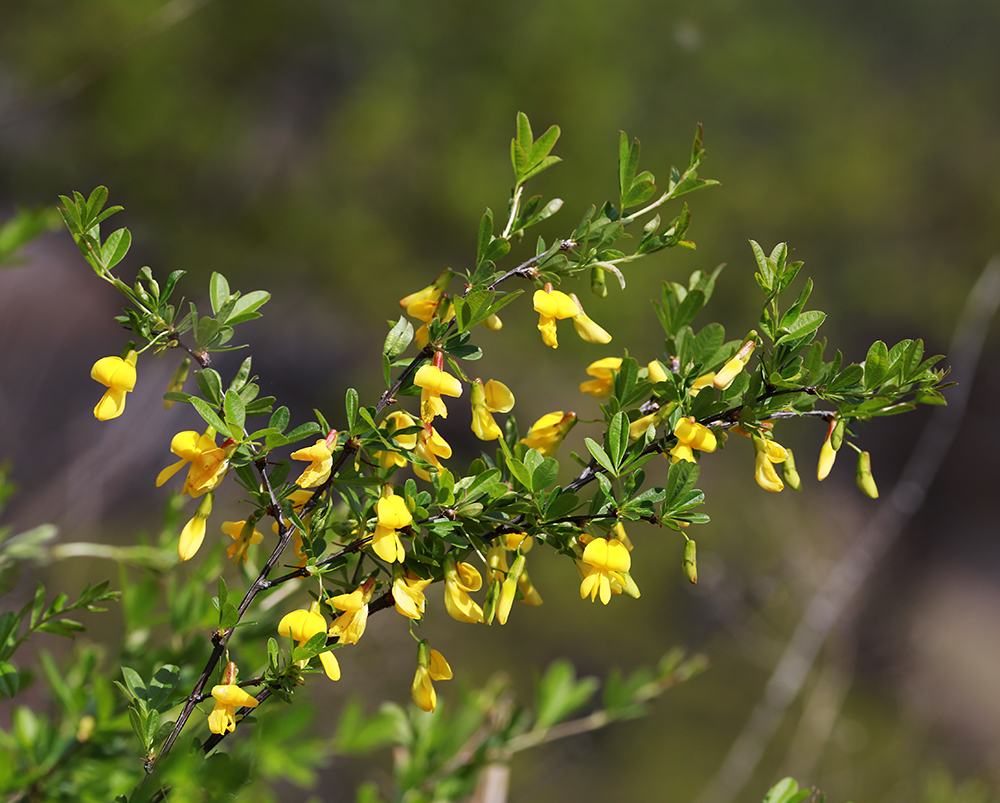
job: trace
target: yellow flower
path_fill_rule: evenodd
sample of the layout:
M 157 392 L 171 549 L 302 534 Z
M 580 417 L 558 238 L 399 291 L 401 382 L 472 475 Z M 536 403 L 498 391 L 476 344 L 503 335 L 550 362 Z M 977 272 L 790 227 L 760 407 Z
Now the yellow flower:
M 260 702 L 254 697 L 235 684 L 236 668 L 234 662 L 229 662 L 223 676 L 223 683 L 215 686 L 211 694 L 216 701 L 215 706 L 208 719 L 210 732 L 221 735 L 235 730 L 235 712 L 237 707 L 256 708 Z
M 455 558 L 448 556 L 445 562 L 445 603 L 448 614 L 457 621 L 469 623 L 478 623 L 483 621 L 483 612 L 480 606 L 469 596 L 469 592 L 478 591 L 482 585 L 482 577 L 474 567 L 467 563 L 456 563 Z
M 709 372 L 697 378 L 694 382 L 689 390 L 690 395 L 695 396 L 705 387 L 710 386 L 714 386 L 714 382 L 716 377 L 716 372 Z
M 393 568 L 393 578 L 392 593 L 396 610 L 402 615 L 412 619 L 421 619 L 426 605 L 424 589 L 431 583 L 431 579 L 422 579 L 412 572 L 404 568 L 402 564 L 397 563 Z
M 365 631 L 369 609 L 369 604 L 375 584 L 375 578 L 370 578 L 352 593 L 335 596 L 329 602 L 333 608 L 343 612 L 333 622 L 328 632 L 329 637 L 338 637 L 343 644 L 356 644 Z
M 422 389 L 420 407 L 422 421 L 429 424 L 435 416 L 447 417 L 447 408 L 441 398 L 441 394 L 456 398 L 462 396 L 462 386 L 459 380 L 435 365 L 425 364 L 418 369 L 414 378 L 414 384 Z
M 629 440 L 637 440 L 644 436 L 650 425 L 657 426 L 660 420 L 659 410 L 641 417 L 630 423 L 629 428 Z
M 653 360 L 647 365 L 648 378 L 651 383 L 656 384 L 666 381 L 669 377 L 661 364 L 658 360 Z
M 787 451 L 775 441 L 754 435 L 752 439 L 755 451 L 755 478 L 759 486 L 765 490 L 773 492 L 779 492 L 784 489 L 784 484 L 774 468 L 773 464 L 784 462 L 788 456 Z
M 333 460 L 332 455 L 337 439 L 337 431 L 333 430 L 325 438 L 316 440 L 313 446 L 297 450 L 289 456 L 294 459 L 310 463 L 294 483 L 301 488 L 312 488 L 322 485 L 329 478 L 332 468 Z
M 593 602 L 599 594 L 602 603 L 606 605 L 610 600 L 612 589 L 612 580 L 622 587 L 627 586 L 628 582 L 623 575 L 629 571 L 631 564 L 631 558 L 628 550 L 621 541 L 616 538 L 609 539 L 595 538 L 586 545 L 582 558 L 586 573 L 581 584 L 581 598 L 590 597 Z
M 309 609 L 299 609 L 285 615 L 279 623 L 278 629 L 279 635 L 290 638 L 300 646 L 319 633 L 326 633 L 327 627 L 325 619 L 319 612 L 319 603 L 314 600 Z M 341 675 L 339 664 L 332 651 L 327 651 L 319 654 L 320 660 L 329 679 L 336 681 L 340 679 Z M 308 660 L 298 661 L 300 668 L 307 664 Z
M 521 602 L 533 606 L 539 606 L 544 602 L 533 584 L 526 570 L 523 566 L 516 580 L 517 587 L 522 595 Z M 520 555 L 525 555 L 533 547 L 534 539 L 523 532 L 516 532 L 505 535 L 503 543 L 506 549 L 510 551 L 516 551 Z M 501 603 L 504 601 L 501 594 Z M 498 618 L 500 612 L 498 607 Z
M 587 367 L 586 373 L 597 378 L 580 384 L 580 391 L 598 398 L 607 398 L 612 394 L 614 372 L 620 370 L 622 359 L 611 357 L 595 361 Z
M 578 312 L 573 318 L 574 327 L 580 338 L 589 343 L 598 344 L 606 344 L 612 340 L 612 336 L 595 322 L 587 316 L 579 299 L 575 294 L 571 293 L 570 296 L 578 308 Z
M 542 335 L 543 342 L 554 349 L 558 346 L 555 320 L 575 318 L 581 312 L 577 304 L 570 296 L 557 290 L 553 290 L 550 284 L 546 284 L 544 289 L 535 291 L 533 298 L 534 310 L 540 314 L 538 328 Z
M 191 559 L 197 552 L 203 542 L 206 530 L 206 521 L 211 512 L 213 504 L 213 493 L 208 493 L 199 505 L 195 515 L 183 528 L 178 543 L 178 554 L 182 562 Z
M 511 608 L 520 584 L 520 579 L 523 575 L 526 559 L 523 554 L 517 554 L 502 583 L 498 601 L 496 607 L 496 617 L 500 625 L 504 625 L 508 619 Z
M 227 555 L 236 566 L 240 561 L 245 563 L 248 558 L 248 545 L 257 544 L 263 540 L 263 535 L 252 526 L 247 527 L 247 521 L 223 522 L 221 530 L 236 542 L 227 548 Z M 244 535 L 244 529 L 249 531 Z
M 416 456 L 430 464 L 433 468 L 438 469 L 442 467 L 439 458 L 451 458 L 452 450 L 450 446 L 429 422 L 419 434 L 415 450 Z M 413 469 L 416 475 L 425 480 L 430 480 L 430 473 L 418 465 L 414 465 Z
M 221 446 L 215 445 L 215 431 L 210 426 L 203 435 L 195 431 L 184 431 L 175 435 L 171 442 L 171 451 L 182 459 L 162 470 L 157 477 L 155 486 L 160 487 L 186 464 L 191 463 L 181 494 L 188 494 L 193 498 L 197 498 L 207 492 L 215 489 L 223 479 L 228 468 L 228 460 L 235 448 L 235 442 L 229 439 Z
M 412 699 L 423 711 L 432 712 L 436 709 L 436 693 L 431 681 L 438 681 L 451 679 L 453 675 L 451 668 L 439 651 L 430 648 L 427 640 L 421 640 L 418 649 L 418 664 L 411 691 Z
M 430 321 L 445 289 L 453 276 L 453 271 L 447 269 L 438 276 L 433 284 L 407 296 L 399 301 L 400 306 L 409 315 L 425 322 Z
M 824 480 L 829 474 L 835 462 L 837 451 L 833 443 L 833 436 L 837 425 L 836 421 L 831 421 L 826 438 L 821 448 L 817 471 L 817 479 L 820 481 Z
M 91 378 L 108 388 L 94 409 L 94 416 L 101 421 L 111 420 L 121 415 L 125 406 L 125 393 L 133 391 L 136 381 L 136 371 L 137 353 L 132 349 L 124 360 L 117 356 L 106 357 L 99 360 L 92 367 Z
M 507 550 L 512 551 L 520 551 L 523 555 L 531 550 L 534 543 L 534 539 L 523 532 L 508 533 L 504 538 L 504 543 Z
M 376 504 L 377 523 L 371 544 L 373 551 L 383 560 L 390 563 L 405 560 L 405 552 L 396 530 L 409 526 L 412 522 L 412 517 L 403 497 L 394 496 L 391 486 L 385 485 L 381 497 Z
M 750 358 L 755 347 L 755 343 L 752 339 L 743 344 L 735 356 L 729 360 L 715 376 L 713 380 L 713 384 L 716 389 L 725 390 L 731 385 L 735 378 L 745 367 Z
M 688 462 L 696 462 L 693 451 L 713 452 L 717 446 L 717 439 L 711 429 L 695 421 L 693 417 L 687 418 L 681 417 L 674 428 L 674 435 L 677 439 L 677 443 L 669 452 L 672 464 L 684 460 Z
M 543 416 L 532 425 L 526 437 L 521 439 L 521 442 L 534 449 L 544 456 L 551 456 L 557 451 L 566 435 L 576 423 L 577 418 L 574 412 L 563 413 L 563 411 L 557 411 Z
M 506 385 L 495 380 L 490 380 L 484 385 L 480 379 L 476 379 L 471 388 L 472 420 L 471 428 L 478 438 L 485 441 L 496 440 L 502 436 L 502 431 L 492 417 L 492 413 L 497 412 L 505 413 L 510 411 L 514 405 L 514 399 L 513 395 Z
M 404 411 L 395 411 L 387 415 L 383 426 L 387 429 L 388 436 L 395 438 L 400 448 L 406 450 L 414 450 L 417 440 L 417 434 L 413 433 L 406 435 L 396 435 L 395 432 L 416 426 L 418 422 Z M 405 466 L 407 462 L 406 458 L 398 452 L 387 450 L 375 451 L 375 457 L 379 459 L 381 468 L 401 467 Z

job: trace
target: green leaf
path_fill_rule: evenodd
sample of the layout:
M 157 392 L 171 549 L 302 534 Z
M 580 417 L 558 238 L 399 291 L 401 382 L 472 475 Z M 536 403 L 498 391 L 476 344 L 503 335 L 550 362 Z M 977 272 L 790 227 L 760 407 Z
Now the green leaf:
M 493 238 L 493 231 L 494 225 L 492 212 L 488 207 L 481 220 L 478 234 L 476 264 L 477 267 L 486 260 L 487 249 Z
M 615 471 L 614 466 L 609 456 L 602 447 L 590 438 L 588 436 L 585 440 L 585 444 L 588 450 L 598 464 L 608 472 L 614 474 Z
M 271 294 L 265 291 L 253 291 L 238 298 L 226 319 L 226 324 L 235 325 L 261 316 L 255 311 L 271 299 Z
M 288 426 L 290 419 L 289 408 L 282 406 L 275 410 L 269 421 L 268 428 L 272 428 L 282 433 Z
M 414 336 L 414 330 L 412 324 L 402 315 L 398 322 L 392 327 L 385 340 L 383 348 L 383 353 L 388 360 L 394 360 L 408 347 Z
M 555 482 L 559 469 L 559 465 L 558 461 L 550 457 L 546 457 L 536 466 L 532 469 L 531 476 L 531 486 L 532 491 L 537 492 L 543 491 Z
M 620 411 L 611 419 L 606 435 L 607 454 L 611 461 L 616 472 L 621 462 L 628 445 L 629 431 L 629 419 L 624 411 Z
M 146 719 L 143 740 L 144 746 L 147 752 L 152 748 L 159 727 L 160 713 L 154 709 L 149 711 Z
M 228 432 L 228 428 L 226 424 L 206 401 L 197 397 L 191 397 L 191 403 L 195 408 L 201 417 L 220 434 L 224 435 Z
M 147 705 L 147 693 L 146 686 L 137 672 L 129 667 L 122 666 L 122 672 L 126 686 L 131 697 L 140 707 L 144 713 Z
M 239 623 L 240 615 L 237 606 L 231 602 L 227 602 L 220 608 L 219 629 L 224 630 L 234 627 Z
M 517 142 L 526 153 L 531 149 L 533 142 L 533 136 L 529 118 L 522 112 L 518 112 L 516 120 L 517 130 Z
M 850 364 L 833 379 L 826 387 L 826 392 L 832 393 L 839 392 L 856 385 L 860 383 L 863 377 L 864 371 L 860 365 L 854 364 Z
M 794 340 L 805 336 L 816 330 L 824 321 L 826 317 L 826 313 L 819 311 L 807 311 L 799 315 L 790 325 L 780 327 L 778 332 L 786 332 L 776 341 L 776 345 Z
M 878 387 L 887 374 L 889 369 L 888 351 L 885 343 L 880 340 L 872 344 L 867 354 L 864 364 L 864 384 L 865 390 L 872 390 Z
M 758 271 L 755 275 L 756 280 L 763 290 L 769 295 L 773 294 L 775 287 L 776 273 L 774 264 L 767 258 L 759 244 L 755 241 L 751 239 L 750 243 L 758 266 Z
M 242 430 L 245 424 L 246 414 L 246 408 L 242 399 L 238 393 L 230 389 L 225 395 L 224 406 L 226 421 Z
M 217 315 L 229 299 L 231 294 L 227 279 L 221 274 L 217 272 L 212 272 L 210 279 L 210 298 L 213 314 Z
M 506 457 L 506 463 L 512 477 L 527 489 L 531 490 L 531 475 L 523 462 L 508 454 Z
M 129 707 L 129 720 L 132 728 L 137 737 L 143 745 L 145 750 L 148 750 L 149 746 L 146 742 L 146 734 L 145 725 L 146 719 L 145 712 L 140 713 L 135 707 Z
M 13 697 L 17 692 L 19 688 L 19 675 L 15 667 L 7 661 L 0 661 L 0 692 L 7 697 Z
M 296 647 L 292 652 L 292 661 L 307 660 L 321 653 L 326 651 L 326 645 L 328 637 L 326 631 L 321 631 L 313 636 L 306 642 Z
M 106 268 L 110 269 L 119 263 L 126 255 L 129 249 L 131 242 L 131 236 L 129 230 L 122 228 L 111 233 L 106 240 L 101 249 L 101 257 Z
M 147 703 L 150 710 L 166 710 L 165 706 L 179 683 L 180 669 L 174 665 L 168 664 L 159 668 L 153 676 L 148 687 L 148 698 Z

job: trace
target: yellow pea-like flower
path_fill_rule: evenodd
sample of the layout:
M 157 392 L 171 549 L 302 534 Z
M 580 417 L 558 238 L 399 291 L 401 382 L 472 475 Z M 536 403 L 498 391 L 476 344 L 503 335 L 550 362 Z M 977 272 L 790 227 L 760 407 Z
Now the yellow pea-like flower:
M 108 388 L 94 409 L 94 416 L 101 421 L 106 421 L 119 417 L 124 411 L 126 394 L 134 390 L 137 376 L 136 371 L 137 353 L 132 349 L 125 359 L 115 356 L 102 358 L 93 365 L 91 372 L 91 378 Z

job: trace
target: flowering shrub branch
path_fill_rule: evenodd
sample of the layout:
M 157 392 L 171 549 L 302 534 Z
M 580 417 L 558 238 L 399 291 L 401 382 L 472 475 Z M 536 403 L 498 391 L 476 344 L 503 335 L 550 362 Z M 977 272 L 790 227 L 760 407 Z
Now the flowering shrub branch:
M 716 184 L 697 175 L 705 154 L 699 127 L 686 168 L 674 169 L 660 195 L 652 172 L 639 170 L 639 142 L 620 135 L 618 201 L 589 207 L 566 237 L 535 243 L 534 254 L 510 269 L 499 266 L 530 228 L 560 212 L 564 202 L 524 196 L 526 181 L 560 161 L 552 152 L 560 133 L 555 125 L 536 139 L 523 113 L 510 147 L 515 183 L 504 224 L 497 235 L 492 211 L 485 211 L 467 268 L 447 271 L 398 302 L 403 312 L 384 338 L 382 368 L 386 388 L 373 405 L 363 406 L 355 389 L 346 390 L 344 410 L 291 428 L 292 411 L 262 396 L 248 356 L 226 386 L 209 355 L 230 349 L 236 325 L 260 317 L 268 292 L 233 292 L 224 276 L 213 272 L 209 289 L 211 316 L 170 300 L 184 271 L 173 271 L 161 286 L 145 267 L 131 286 L 114 275 L 132 240 L 126 228 L 101 237 L 101 225 L 121 207 L 106 207 L 107 189 L 61 197 L 63 218 L 94 273 L 122 293 L 128 305 L 117 320 L 132 333 L 120 355 L 98 359 L 92 376 L 107 389 L 94 414 L 104 422 L 124 414 L 127 395 L 142 380 L 144 354 L 184 353 L 163 400 L 192 405 L 208 429 L 177 434 L 169 448 L 180 460 L 160 473 L 159 486 L 187 467 L 181 494 L 201 501 L 178 541 L 179 560 L 192 560 L 212 530 L 215 489 L 230 478 L 240 484 L 250 511 L 243 521 L 222 524 L 233 562 L 244 563 L 270 538 L 262 522 L 272 519 L 277 541 L 237 605 L 216 565 L 204 569 L 207 580 L 218 576 L 218 617 L 207 662 L 187 692 L 179 692 L 182 668 L 164 664 L 147 685 L 133 669 L 123 668 L 132 728 L 142 743 L 147 774 L 168 756 L 203 701 L 215 700 L 202 750 L 209 752 L 273 697 L 292 703 L 306 675 L 322 671 L 331 680 L 350 677 L 350 658 L 340 650 L 360 642 L 371 614 L 395 608 L 418 643 L 412 697 L 420 709 L 435 710 L 438 683 L 462 671 L 413 631 L 428 612 L 423 589 L 443 582 L 447 614 L 462 623 L 506 624 L 515 601 L 540 606 L 543 598 L 530 579 L 528 552 L 541 545 L 574 562 L 580 576 L 580 597 L 608 604 L 616 594 L 639 598 L 645 544 L 634 548 L 625 527 L 642 520 L 677 531 L 680 568 L 689 581 L 697 582 L 696 545 L 686 530 L 709 521 L 697 482 L 703 458 L 723 450 L 731 433 L 748 439 L 754 458 L 753 477 L 768 492 L 801 487 L 793 454 L 775 440 L 775 425 L 793 418 L 820 419 L 828 425 L 820 450 L 818 479 L 828 474 L 844 442 L 858 451 L 857 482 L 863 494 L 877 496 L 869 453 L 854 445 L 856 424 L 925 404 L 942 404 L 943 376 L 918 340 L 872 344 L 863 363 L 844 365 L 840 351 L 826 361 L 826 342 L 815 338 L 826 314 L 804 309 L 813 285 L 808 279 L 791 305 L 783 302 L 803 263 L 790 261 L 784 243 L 767 252 L 751 242 L 764 303 L 746 336 L 728 341 L 720 323 L 692 326 L 712 295 L 719 272 L 694 272 L 686 283 L 666 281 L 654 306 L 665 336 L 663 352 L 641 364 L 624 349 L 609 355 L 613 334 L 592 319 L 570 283 L 586 275 L 598 306 L 610 274 L 624 290 L 631 263 L 669 248 L 695 248 L 686 238 L 692 217 L 686 203 L 666 225 L 657 210 L 681 196 Z M 484 344 L 502 336 L 500 312 L 524 293 L 529 284 L 542 343 L 558 349 L 558 322 L 570 320 L 578 337 L 601 348 L 589 366 L 580 365 L 581 392 L 599 400 L 600 420 L 589 427 L 576 475 L 560 486 L 562 442 L 579 422 L 576 412 L 553 411 L 522 431 L 512 413 L 518 389 L 497 378 L 469 376 L 468 365 L 483 355 L 477 326 L 485 327 Z M 312 598 L 286 611 L 266 648 L 266 666 L 242 683 L 230 653 L 250 651 L 233 637 L 262 594 L 295 582 Z M 469 389 L 473 433 L 492 448 L 461 469 L 451 461 L 449 410 Z M 276 578 L 270 576 L 283 558 L 294 568 Z M 193 365 L 197 393 L 184 391 Z M 659 454 L 666 460 L 658 468 L 644 469 Z M 460 292 L 447 292 L 456 277 L 464 284 Z M 628 254 L 622 244 L 629 237 L 638 243 Z M 406 410 L 406 397 L 418 395 L 419 403 Z M 159 720 L 180 706 L 172 723 Z

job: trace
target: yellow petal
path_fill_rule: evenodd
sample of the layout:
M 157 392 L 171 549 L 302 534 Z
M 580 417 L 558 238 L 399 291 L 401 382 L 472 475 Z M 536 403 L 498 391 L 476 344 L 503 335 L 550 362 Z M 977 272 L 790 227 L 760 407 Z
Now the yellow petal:
M 612 336 L 598 324 L 591 319 L 584 313 L 582 312 L 573 318 L 574 327 L 579 337 L 586 342 L 596 344 L 606 344 L 612 340 Z
M 537 327 L 541 333 L 544 344 L 552 348 L 558 348 L 558 339 L 555 318 L 550 316 L 541 315 Z
M 427 390 L 452 397 L 461 397 L 463 390 L 461 382 L 454 376 L 430 364 L 425 364 L 419 368 L 413 380 L 415 385 Z
M 136 380 L 136 370 L 134 364 L 115 356 L 99 359 L 92 368 L 91 376 L 94 380 L 110 388 L 125 392 L 133 391 Z
M 431 648 L 428 669 L 428 674 L 432 680 L 439 681 L 452 679 L 453 675 L 451 667 L 439 651 Z
M 319 654 L 321 663 L 328 678 L 333 681 L 338 681 L 341 677 L 341 672 L 338 661 L 332 651 L 327 651 Z
M 287 614 L 279 621 L 278 630 L 280 635 L 291 638 L 298 643 L 307 641 L 319 632 L 325 632 L 327 628 L 326 622 L 321 614 L 306 609 L 298 609 Z
M 566 319 L 575 317 L 579 312 L 579 308 L 570 296 L 560 291 L 556 290 L 547 293 L 543 290 L 536 290 L 533 296 L 534 309 L 543 316 L 555 319 Z
M 759 451 L 756 456 L 755 461 L 755 478 L 759 486 L 765 490 L 773 492 L 779 492 L 784 489 L 784 484 L 774 468 L 773 464 L 764 451 Z
M 492 412 L 507 413 L 513 408 L 515 401 L 513 394 L 506 385 L 498 381 L 491 379 L 485 385 L 484 390 L 486 408 Z
M 379 526 L 395 530 L 408 526 L 412 523 L 412 515 L 408 509 L 404 497 L 392 495 L 379 499 L 376 505 Z
M 206 518 L 196 515 L 190 520 L 189 520 L 182 530 L 178 544 L 178 552 L 181 561 L 186 561 L 192 558 L 196 554 L 204 539 L 206 528 Z
M 156 481 L 156 487 L 160 487 L 183 467 L 188 461 L 183 459 L 163 469 L 158 475 Z
M 246 707 L 254 708 L 259 704 L 258 700 L 247 692 L 241 687 L 234 684 L 223 684 L 213 687 L 211 695 L 218 701 L 231 706 Z
M 457 584 L 464 590 L 470 592 L 478 591 L 482 585 L 482 578 L 478 570 L 469 563 L 459 562 L 456 567 L 457 571 Z
M 414 702 L 418 707 L 427 712 L 433 712 L 436 707 L 436 694 L 427 669 L 418 665 L 411 689 L 411 695 Z
M 232 713 L 232 707 L 218 702 L 213 710 L 209 715 L 208 720 L 210 732 L 221 735 L 231 731 L 235 730 L 235 720 Z
M 125 405 L 125 391 L 109 388 L 104 394 L 94 409 L 95 418 L 101 421 L 111 420 L 118 417 L 123 413 Z
M 474 433 L 480 440 L 487 441 L 497 440 L 503 435 L 502 431 L 490 412 L 484 406 L 473 410 L 471 428 Z
M 376 555 L 384 561 L 390 563 L 405 560 L 405 551 L 395 530 L 377 525 L 371 543 L 372 548 Z

